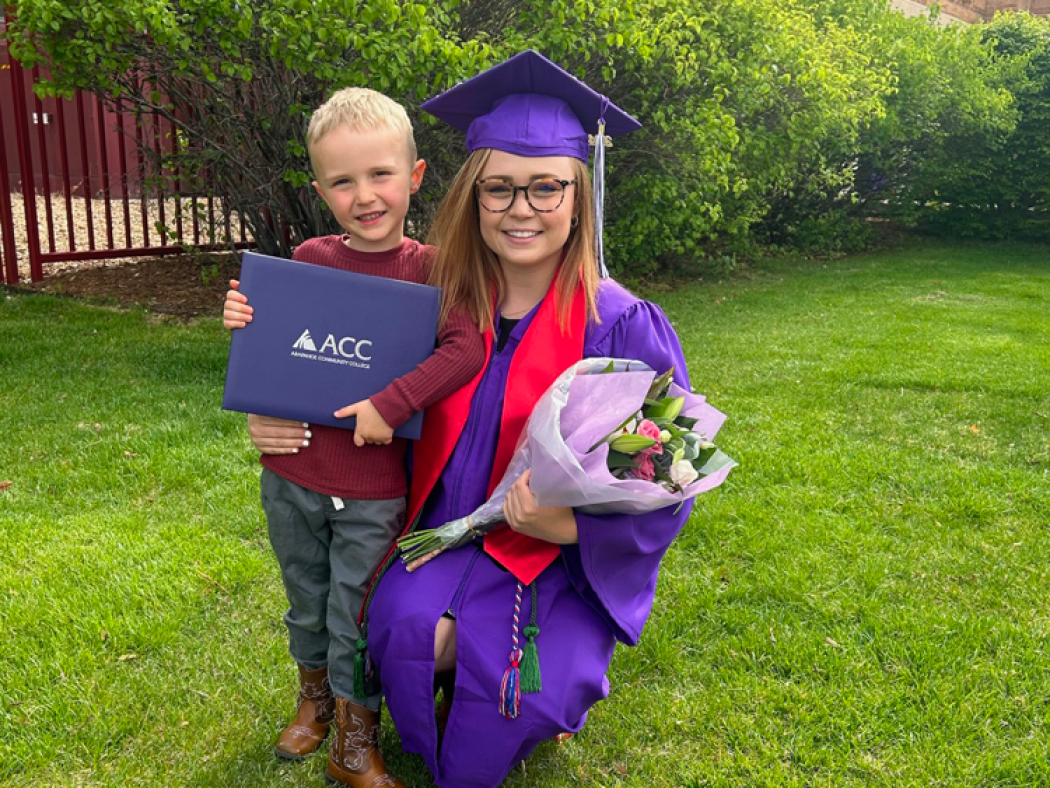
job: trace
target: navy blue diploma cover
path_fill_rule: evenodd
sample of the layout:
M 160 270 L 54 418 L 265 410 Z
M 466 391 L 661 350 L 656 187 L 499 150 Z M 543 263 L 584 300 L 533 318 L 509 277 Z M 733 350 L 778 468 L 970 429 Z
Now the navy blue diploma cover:
M 382 391 L 391 381 L 411 371 L 434 352 L 440 303 L 440 290 L 428 286 L 247 252 L 243 254 L 239 288 L 254 309 L 252 323 L 233 331 L 222 408 L 352 429 L 356 419 L 336 419 L 332 412 Z M 399 436 L 418 440 L 423 422 L 421 411 L 394 432 Z

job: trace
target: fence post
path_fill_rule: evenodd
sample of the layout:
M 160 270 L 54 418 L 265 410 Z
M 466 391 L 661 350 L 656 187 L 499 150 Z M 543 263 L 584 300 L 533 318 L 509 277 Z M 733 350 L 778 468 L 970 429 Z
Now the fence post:
M 0 283 L 5 283 L 12 285 L 17 285 L 19 281 L 19 274 L 17 254 L 17 247 L 15 242 L 11 185 L 6 160 L 0 163 L 0 233 L 3 237 L 3 245 L 0 254 L 4 264 L 0 272 Z M 2 123 L 0 123 L 0 151 L 6 151 L 6 143 Z
M 19 283 L 19 274 L 16 241 L 14 231 L 11 184 L 7 168 L 6 154 L 7 144 L 2 123 L 0 123 L 0 170 L 0 233 L 4 239 L 0 251 L 0 260 L 4 264 L 0 268 L 0 283 L 15 285 Z M 7 68 L 2 67 L 6 64 L 0 63 L 0 70 L 8 71 L 13 79 L 10 63 L 12 59 L 8 51 L 7 56 Z M 0 22 L 0 35 L 6 32 L 6 25 Z
M 23 200 L 26 223 L 26 236 L 30 267 L 30 279 L 35 282 L 43 280 L 43 271 L 36 206 L 36 190 L 29 133 L 29 120 L 25 94 L 24 71 L 19 63 L 8 53 L 13 86 L 14 109 L 17 146 L 21 172 Z

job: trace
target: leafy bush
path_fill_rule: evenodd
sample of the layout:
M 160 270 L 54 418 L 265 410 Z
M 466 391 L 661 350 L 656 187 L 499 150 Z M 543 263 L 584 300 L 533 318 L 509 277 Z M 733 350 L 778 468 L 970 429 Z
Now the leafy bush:
M 979 26 L 936 26 L 935 20 L 889 15 L 879 23 L 887 49 L 881 54 L 892 67 L 896 89 L 886 102 L 886 114 L 871 124 L 863 135 L 858 150 L 855 196 L 859 209 L 869 214 L 887 214 L 911 224 L 943 206 L 945 184 L 968 182 L 978 187 L 991 175 L 983 156 L 973 155 L 1007 134 L 1015 122 L 1013 100 Z
M 671 268 L 704 270 L 750 244 L 754 225 L 768 215 L 774 200 L 810 190 L 838 189 L 849 174 L 841 165 L 827 167 L 822 159 L 822 144 L 829 138 L 848 145 L 869 118 L 881 112 L 882 100 L 891 88 L 887 68 L 874 69 L 863 51 L 876 47 L 871 35 L 836 23 L 819 25 L 812 14 L 796 3 L 777 0 L 634 0 L 585 19 L 573 11 L 582 4 L 560 0 L 553 5 L 556 24 L 548 24 L 550 3 L 524 2 L 507 38 L 509 50 L 532 43 L 572 69 L 644 122 L 643 130 L 617 141 L 609 158 L 606 237 L 611 268 L 619 273 L 640 276 Z
M 172 152 L 160 157 L 148 145 L 143 151 L 159 165 L 176 169 L 184 180 L 206 172 L 230 209 L 242 215 L 263 251 L 285 254 L 308 237 L 335 229 L 309 188 L 309 166 L 303 139 L 310 112 L 336 88 L 353 84 L 370 85 L 409 105 L 444 85 L 431 78 L 437 63 L 446 75 L 476 70 L 479 47 L 461 46 L 448 32 L 449 18 L 441 6 L 378 0 L 178 0 L 87 0 L 73 5 L 62 0 L 19 0 L 9 33 L 12 53 L 26 65 L 46 65 L 51 77 L 37 88 L 45 94 L 67 94 L 78 87 L 91 90 L 138 118 L 155 112 L 177 126 L 179 138 Z
M 994 62 L 1012 96 L 1015 121 L 998 137 L 967 138 L 960 135 L 952 139 L 955 156 L 967 162 L 962 171 L 946 168 L 944 182 L 937 194 L 945 208 L 926 223 L 930 226 L 957 231 L 980 237 L 1050 240 L 1050 20 L 1025 14 L 1002 14 L 981 30 L 983 39 L 992 47 Z
M 1047 21 L 1021 15 L 999 17 L 991 25 L 942 27 L 925 18 L 906 19 L 881 0 L 482 0 L 423 4 L 393 0 L 119 0 L 18 0 L 9 36 L 13 53 L 28 65 L 45 65 L 52 76 L 39 90 L 59 94 L 83 87 L 122 103 L 135 116 L 157 112 L 179 127 L 177 145 L 157 164 L 214 178 L 228 208 L 242 215 L 264 251 L 284 254 L 307 237 L 335 229 L 312 193 L 303 136 L 310 112 L 338 86 L 369 85 L 404 103 L 414 119 L 420 151 L 429 164 L 426 186 L 409 216 L 411 234 L 423 236 L 434 206 L 466 154 L 461 134 L 418 112 L 419 101 L 525 47 L 537 48 L 641 119 L 643 130 L 616 141 L 607 161 L 606 251 L 613 271 L 634 278 L 711 270 L 764 242 L 836 253 L 869 242 L 858 217 L 883 215 L 983 235 L 1042 227 L 1050 202 L 1050 50 Z

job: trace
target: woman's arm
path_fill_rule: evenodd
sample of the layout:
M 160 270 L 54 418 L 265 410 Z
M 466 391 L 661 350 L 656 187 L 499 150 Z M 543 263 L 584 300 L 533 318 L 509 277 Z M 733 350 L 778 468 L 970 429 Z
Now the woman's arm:
M 674 506 L 639 515 L 623 514 L 592 515 L 576 511 L 577 543 L 562 545 L 562 552 L 571 582 L 583 598 L 602 614 L 619 639 L 628 644 L 636 643 L 651 610 L 660 564 L 665 553 L 689 517 L 693 502 L 689 501 L 678 509 Z M 589 355 L 640 359 L 660 374 L 674 366 L 676 381 L 686 389 L 690 386 L 683 353 L 677 335 L 659 307 L 644 301 L 635 301 L 617 320 L 606 323 L 607 331 L 594 347 L 587 349 Z

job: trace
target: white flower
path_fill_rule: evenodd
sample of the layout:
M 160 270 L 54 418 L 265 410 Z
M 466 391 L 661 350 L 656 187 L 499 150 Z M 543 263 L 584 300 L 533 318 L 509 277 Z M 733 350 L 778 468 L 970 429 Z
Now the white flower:
M 623 430 L 623 434 L 634 434 L 636 430 L 637 426 L 637 420 L 634 418 L 632 418 L 624 425 Z
M 671 438 L 671 433 L 666 430 L 660 430 L 660 439 L 661 443 L 667 443 Z
M 699 475 L 690 461 L 683 459 L 671 465 L 669 471 L 669 475 L 672 481 L 683 488 L 697 479 Z

